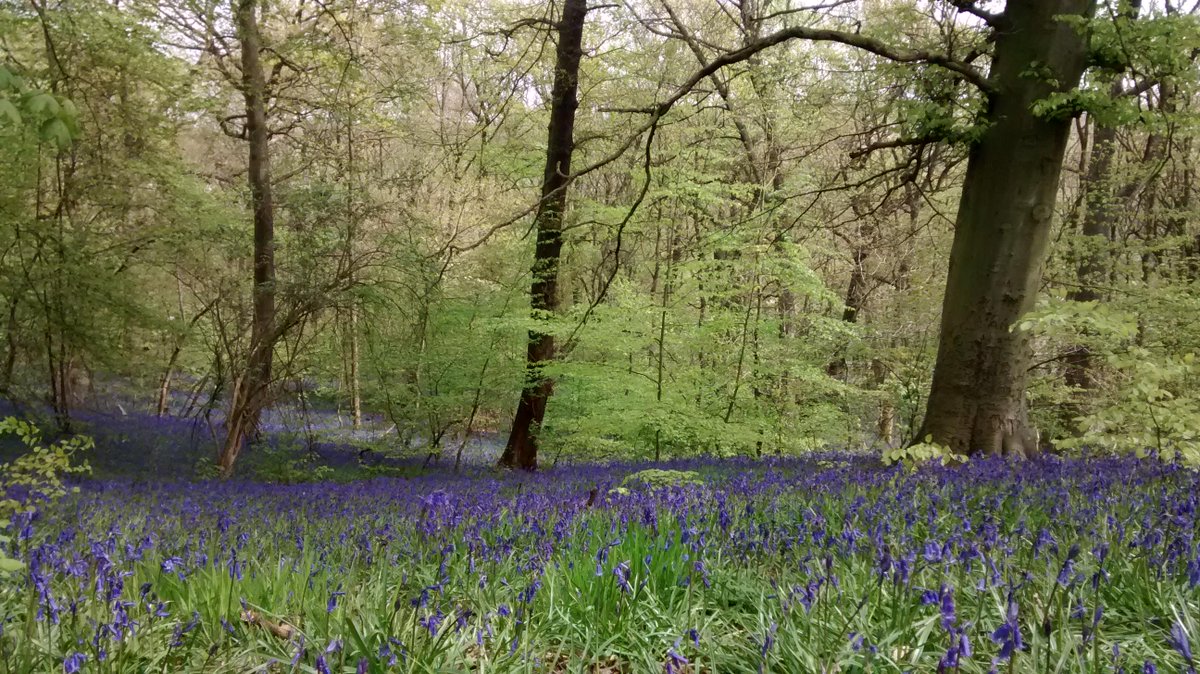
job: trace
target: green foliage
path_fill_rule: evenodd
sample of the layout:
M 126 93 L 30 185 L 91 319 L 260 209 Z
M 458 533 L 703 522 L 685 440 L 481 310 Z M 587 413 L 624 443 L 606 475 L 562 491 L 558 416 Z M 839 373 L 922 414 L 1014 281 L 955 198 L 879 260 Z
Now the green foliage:
M 277 445 L 265 445 L 255 448 L 253 454 L 247 458 L 246 467 L 256 481 L 284 484 L 300 484 L 328 480 L 334 472 L 332 468 L 321 463 L 318 456 L 306 450 L 300 441 L 296 440 L 292 442 L 282 441 Z
M 191 472 L 191 477 L 196 480 L 203 481 L 217 480 L 220 476 L 220 469 L 215 460 L 210 456 L 201 456 L 193 465 Z
M 1056 92 L 1034 103 L 1034 112 L 1045 119 L 1070 118 L 1086 113 L 1106 124 L 1115 126 L 1134 123 L 1152 116 L 1139 110 L 1135 99 L 1125 96 L 1113 97 L 1109 90 L 1094 88 L 1079 88 L 1064 92 Z
M 79 134 L 78 111 L 73 103 L 65 97 L 30 87 L 25 79 L 0 63 L 0 132 L 19 132 L 23 127 L 35 130 L 38 138 L 60 149 L 66 149 Z
M 1108 302 L 1045 301 L 1023 324 L 1063 350 L 1084 349 L 1090 354 L 1095 386 L 1081 402 L 1078 398 L 1081 392 L 1065 391 L 1058 408 L 1074 411 L 1067 428 L 1053 440 L 1058 447 L 1069 450 L 1084 449 L 1135 453 L 1141 456 L 1151 451 L 1164 460 L 1177 459 L 1200 467 L 1200 362 L 1195 351 L 1199 334 L 1191 313 L 1200 310 L 1200 304 L 1190 284 L 1161 286 L 1151 295 L 1138 293 Z M 1042 395 L 1054 396 L 1053 388 Z
M 1164 460 L 1178 459 L 1190 465 L 1200 467 L 1200 396 L 1196 392 L 1196 384 L 1200 379 L 1200 363 L 1195 353 L 1165 354 L 1136 346 L 1124 351 L 1106 354 L 1105 361 L 1122 383 L 1113 389 L 1105 403 L 1077 420 L 1081 433 L 1076 437 L 1064 438 L 1057 444 L 1065 448 L 1085 447 L 1120 452 L 1133 452 L 1142 457 L 1152 452 Z
M 913 468 L 925 463 L 936 462 L 942 465 L 964 463 L 968 458 L 955 453 L 948 447 L 932 441 L 932 436 L 926 436 L 923 441 L 909 445 L 886 449 L 883 454 L 883 460 L 886 465 L 891 465 L 897 463 L 904 463 Z
M 0 434 L 11 434 L 17 436 L 25 446 L 27 451 L 13 461 L 0 465 L 0 517 L 8 518 L 29 504 L 29 499 L 43 500 L 55 500 L 69 491 L 62 481 L 66 476 L 90 472 L 87 462 L 73 463 L 79 454 L 86 453 L 94 448 L 94 441 L 86 436 L 75 436 L 47 444 L 43 443 L 40 431 L 36 426 L 14 417 L 8 417 L 0 421 Z M 24 500 L 18 500 L 17 493 L 24 494 Z
M 843 438 L 856 391 L 831 378 L 825 370 L 837 349 L 854 335 L 854 327 L 842 321 L 812 314 L 786 319 L 767 307 L 765 297 L 783 288 L 809 302 L 837 302 L 836 298 L 811 268 L 809 251 L 793 244 L 764 244 L 753 230 L 708 238 L 691 260 L 658 259 L 659 293 L 651 294 L 634 281 L 616 278 L 605 302 L 592 310 L 576 336 L 578 343 L 568 359 L 549 368 L 557 381 L 541 436 L 552 451 L 580 458 L 608 458 L 619 455 L 647 459 L 698 455 L 721 456 L 794 453 Z M 664 169 L 656 190 L 661 198 L 679 198 L 683 193 L 698 218 L 723 203 L 730 188 L 692 169 Z M 586 306 L 576 306 L 559 319 L 561 338 L 568 338 L 584 318 Z M 669 238 L 672 225 L 649 216 L 641 224 Z M 784 320 L 802 323 L 803 340 L 784 334 Z M 706 308 L 700 316 L 694 310 L 699 304 Z
M 1200 47 L 1200 17 L 1175 11 L 1165 13 L 1161 7 L 1149 6 L 1141 9 L 1142 16 L 1113 16 L 1103 11 L 1091 21 L 1078 21 L 1080 28 L 1088 30 L 1092 61 L 1110 72 L 1132 71 L 1143 77 L 1155 79 L 1183 77 L 1191 79 L 1195 77 L 1193 52 Z
M 621 482 L 621 486 L 628 488 L 658 489 L 676 486 L 694 485 L 703 484 L 703 480 L 697 471 L 687 471 L 656 469 L 647 469 L 626 476 Z
M 94 446 L 92 439 L 85 436 L 75 436 L 44 445 L 39 429 L 32 424 L 14 417 L 0 419 L 0 435 L 10 434 L 18 437 L 26 449 L 25 453 L 8 463 L 0 464 L 0 533 L 7 529 L 12 516 L 37 504 L 54 501 L 70 491 L 64 483 L 64 477 L 88 473 L 90 469 L 86 461 L 76 462 L 77 455 L 90 451 Z M 0 573 L 9 573 L 23 568 L 23 564 L 6 556 L 4 549 L 9 539 L 0 534 Z

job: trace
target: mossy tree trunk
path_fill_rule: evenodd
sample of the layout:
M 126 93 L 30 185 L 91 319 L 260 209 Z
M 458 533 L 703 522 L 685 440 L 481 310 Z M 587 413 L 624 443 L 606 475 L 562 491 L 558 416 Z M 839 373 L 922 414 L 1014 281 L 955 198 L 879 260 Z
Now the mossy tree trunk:
M 587 10 L 586 0 L 565 0 L 557 28 L 558 38 L 548 133 L 547 152 L 540 202 L 535 216 L 536 246 L 530 294 L 532 315 L 538 321 L 548 321 L 558 309 L 558 277 L 562 240 L 562 230 L 574 143 L 574 126 L 578 100 L 578 76 L 582 50 L 582 36 Z M 529 331 L 525 380 L 505 449 L 499 462 L 501 466 L 536 470 L 539 432 L 554 385 L 553 379 L 545 374 L 544 367 L 555 359 L 555 337 L 547 330 L 534 328 Z

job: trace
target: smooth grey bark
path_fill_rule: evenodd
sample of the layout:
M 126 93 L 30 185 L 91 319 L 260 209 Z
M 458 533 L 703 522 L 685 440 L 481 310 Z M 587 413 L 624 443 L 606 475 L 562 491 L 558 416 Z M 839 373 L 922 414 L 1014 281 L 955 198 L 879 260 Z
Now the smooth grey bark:
M 1037 450 L 1037 435 L 1028 418 L 1026 386 L 1031 354 L 1028 333 L 1013 326 L 1032 308 L 1042 277 L 1059 179 L 1070 129 L 1070 113 L 1035 113 L 1035 104 L 1055 93 L 1077 88 L 1087 61 L 1087 38 L 1065 18 L 1092 16 L 1096 4 L 1091 0 L 1010 0 L 997 22 L 992 70 L 988 78 L 989 98 L 983 135 L 971 150 L 957 218 L 942 312 L 939 349 L 924 424 L 916 440 L 928 438 L 961 454 L 999 454 L 1023 457 Z

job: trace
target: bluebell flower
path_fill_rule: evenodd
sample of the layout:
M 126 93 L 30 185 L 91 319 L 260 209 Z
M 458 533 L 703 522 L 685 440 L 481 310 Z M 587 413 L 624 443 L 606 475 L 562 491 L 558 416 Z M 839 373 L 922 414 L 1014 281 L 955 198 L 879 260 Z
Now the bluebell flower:
M 328 599 L 326 609 L 328 614 L 336 610 L 338 603 L 338 598 L 347 594 L 341 590 L 340 587 L 332 593 Z
M 613 573 L 619 588 L 623 592 L 628 593 L 633 590 L 629 582 L 630 576 L 630 565 L 628 561 L 622 561 L 614 568 Z
M 1178 652 L 1188 664 L 1190 669 L 1194 671 L 1194 662 L 1190 644 L 1189 636 L 1183 625 L 1179 622 L 1175 622 L 1171 627 L 1168 640 L 1172 648 Z
M 677 652 L 680 643 L 677 639 L 674 646 L 667 651 L 667 660 L 665 664 L 665 669 L 668 674 L 675 674 L 678 668 L 688 665 L 689 663 L 688 659 Z
M 1008 598 L 1005 621 L 992 633 L 991 640 L 1001 646 L 997 657 L 998 661 L 1008 661 L 1015 652 L 1024 649 L 1024 644 L 1018 617 L 1018 607 L 1010 590 Z
M 65 674 L 77 674 L 81 669 L 88 657 L 85 654 L 78 652 L 74 652 L 65 658 L 63 666 Z
M 957 619 L 956 612 L 956 607 L 953 594 L 953 588 L 943 585 L 940 592 L 940 600 L 941 624 L 944 629 L 950 629 L 955 623 Z
M 775 637 L 778 628 L 778 624 L 773 622 L 765 634 L 762 640 L 759 644 L 760 656 L 760 660 L 758 666 L 758 670 L 759 674 L 763 673 L 765 669 L 765 665 L 767 656 L 775 642 Z

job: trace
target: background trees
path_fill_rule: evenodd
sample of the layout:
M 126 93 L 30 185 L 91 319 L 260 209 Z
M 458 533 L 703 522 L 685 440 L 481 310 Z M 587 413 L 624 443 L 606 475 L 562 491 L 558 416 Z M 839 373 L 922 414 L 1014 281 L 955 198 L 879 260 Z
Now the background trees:
M 962 1 L 835 3 L 641 1 L 586 7 L 569 173 L 546 169 L 564 15 L 582 3 L 431 3 L 390 0 L 226 2 L 72 1 L 0 4 L 1 290 L 6 396 L 70 422 L 75 408 L 119 403 L 202 420 L 231 467 L 243 435 L 254 435 L 260 404 L 332 407 L 390 444 L 436 457 L 475 431 L 506 431 L 527 387 L 526 361 L 557 383 L 541 419 L 528 418 L 543 457 L 791 452 L 831 443 L 892 447 L 929 437 L 958 451 L 1032 452 L 1040 444 L 1195 450 L 1197 336 L 1192 325 L 1199 244 L 1194 194 L 1195 19 L 1190 6 L 1009 2 L 1001 15 Z M 530 307 L 531 263 L 548 213 L 560 219 L 557 287 Z M 527 353 L 527 334 L 568 346 L 553 363 Z M 264 205 L 269 192 L 275 242 L 267 246 Z M 275 251 L 274 281 L 265 275 L 266 250 Z

